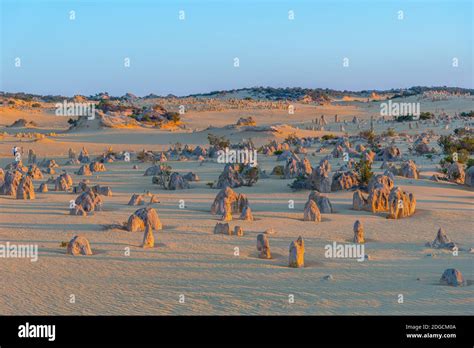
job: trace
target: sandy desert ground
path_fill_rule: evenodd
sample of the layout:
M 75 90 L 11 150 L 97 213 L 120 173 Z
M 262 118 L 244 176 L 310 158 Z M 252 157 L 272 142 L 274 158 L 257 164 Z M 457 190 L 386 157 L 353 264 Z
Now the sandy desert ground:
M 219 190 L 211 188 L 206 183 L 216 181 L 224 166 L 216 161 L 168 161 L 175 172 L 195 172 L 202 180 L 190 183 L 191 189 L 171 191 L 160 189 L 144 171 L 153 164 L 138 161 L 105 163 L 107 170 L 87 177 L 91 183 L 110 186 L 114 196 L 104 198 L 104 209 L 91 216 L 73 216 L 69 214 L 69 201 L 78 195 L 71 192 L 36 193 L 36 200 L 18 200 L 14 197 L 0 196 L 0 242 L 39 244 L 39 261 L 8 258 L 0 260 L 0 313 L 10 315 L 94 315 L 282 315 L 447 314 L 466 315 L 474 311 L 474 286 L 469 286 L 474 278 L 474 254 L 467 250 L 473 247 L 473 190 L 468 186 L 430 180 L 441 157 L 414 157 L 421 175 L 418 180 L 396 176 L 395 183 L 415 195 L 418 208 L 413 216 L 397 220 L 386 219 L 385 215 L 352 210 L 352 190 L 327 193 L 336 213 L 322 215 L 322 222 L 303 221 L 303 209 L 310 190 L 294 191 L 288 186 L 293 180 L 272 176 L 260 179 L 253 187 L 239 187 L 234 191 L 247 194 L 256 221 L 240 221 L 236 215 L 230 226 L 240 225 L 244 231 L 243 237 L 212 234 L 220 216 L 210 214 L 210 207 Z M 353 101 L 328 105 L 297 104 L 294 116 L 284 110 L 236 110 L 188 112 L 181 118 L 187 128 L 174 131 L 140 128 L 115 129 L 94 127 L 68 131 L 67 117 L 59 117 L 42 109 L 37 110 L 2 107 L 0 111 L 0 132 L 6 132 L 0 139 L 0 167 L 4 168 L 13 160 L 11 149 L 15 145 L 36 151 L 39 159 L 53 159 L 72 176 L 75 185 L 85 177 L 74 174 L 81 165 L 66 165 L 69 147 L 79 153 L 84 146 L 94 158 L 111 147 L 116 151 L 164 151 L 173 143 L 208 146 L 207 134 L 226 135 L 233 143 L 251 138 L 258 147 L 273 140 L 281 142 L 291 133 L 300 136 L 342 135 L 338 125 L 332 124 L 334 114 L 349 122 L 345 127 L 350 136 L 361 131 L 349 121 L 356 115 L 363 121 L 362 129 L 368 129 L 370 116 L 379 113 L 378 102 L 366 103 Z M 152 205 L 157 211 L 163 224 L 163 230 L 155 232 L 155 248 L 146 250 L 140 247 L 144 235 L 104 226 L 123 223 L 138 207 L 126 205 L 132 194 L 147 192 L 158 195 L 160 202 Z M 371 259 L 361 262 L 351 259 L 329 259 L 324 257 L 324 246 L 334 242 L 350 242 L 353 236 L 353 224 L 358 219 L 364 224 L 366 237 L 365 252 Z M 455 120 L 447 130 L 444 125 L 408 129 L 408 123 L 374 124 L 377 135 L 391 126 L 398 133 L 418 134 L 430 128 L 438 134 L 450 134 L 454 128 L 468 125 L 468 121 Z M 437 102 L 423 101 L 422 111 L 453 113 L 472 109 L 472 97 Z M 90 242 L 94 254 L 90 256 L 70 256 L 61 244 L 76 235 L 84 235 Z M 425 243 L 433 240 L 440 226 L 460 247 L 459 256 L 454 256 L 451 251 L 426 248 Z M 288 246 L 301 235 L 305 242 L 305 268 L 288 268 Z M 256 235 L 272 227 L 277 233 L 269 236 L 273 259 L 259 259 L 256 249 Z M 469 285 L 461 287 L 439 285 L 440 277 L 446 268 L 456 268 L 462 272 Z M 280 132 L 256 131 L 226 127 L 251 114 L 260 126 L 277 126 Z M 277 164 L 276 156 L 258 155 L 259 166 L 269 174 Z M 313 167 L 333 149 L 315 152 L 321 146 L 311 146 L 307 156 Z M 327 115 L 329 130 L 307 130 L 313 119 Z M 14 137 L 19 132 L 57 133 L 40 140 Z M 29 129 L 7 127 L 20 118 L 37 122 L 38 127 Z M 406 153 L 408 144 L 400 137 L 394 137 L 395 144 Z M 343 164 L 342 159 L 334 158 L 330 162 L 335 169 Z M 381 162 L 375 162 L 373 170 L 382 174 Z M 35 189 L 50 176 L 46 174 L 43 180 L 34 180 Z M 288 200 L 295 200 L 294 209 L 289 208 Z M 185 208 L 179 208 L 179 200 L 184 200 Z M 69 302 L 73 293 L 76 303 Z M 241 253 L 234 256 L 236 246 Z M 405 301 L 399 303 L 400 293 Z

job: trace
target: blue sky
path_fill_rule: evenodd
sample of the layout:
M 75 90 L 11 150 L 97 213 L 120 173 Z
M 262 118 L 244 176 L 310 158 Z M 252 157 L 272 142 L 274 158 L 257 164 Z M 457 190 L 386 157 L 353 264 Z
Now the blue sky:
M 151 93 L 180 95 L 254 86 L 328 88 L 353 90 L 401 88 L 417 85 L 437 86 L 442 85 L 473 88 L 473 0 L 305 0 L 243 0 L 239 1 L 211 0 L 168 1 L 134 0 L 121 1 L 95 0 L 68 1 L 50 0 L 1 0 L 1 80 L 0 91 L 45 94 L 88 95 L 106 91 L 113 95 L 122 95 L 128 91 L 141 96 Z M 186 19 L 182 22 L 178 17 L 180 9 L 185 11 Z M 295 19 L 291 21 L 287 17 L 290 10 L 294 11 Z M 452 58 L 458 58 L 459 66 L 453 69 Z M 239 57 L 240 67 L 234 68 L 234 57 Z M 403 10 L 404 20 L 398 20 L 398 10 Z M 124 60 L 130 57 L 130 68 L 124 67 Z M 75 11 L 76 20 L 69 20 L 71 10 Z M 15 67 L 16 57 L 21 58 L 21 67 Z M 349 58 L 349 67 L 343 67 L 344 57 Z

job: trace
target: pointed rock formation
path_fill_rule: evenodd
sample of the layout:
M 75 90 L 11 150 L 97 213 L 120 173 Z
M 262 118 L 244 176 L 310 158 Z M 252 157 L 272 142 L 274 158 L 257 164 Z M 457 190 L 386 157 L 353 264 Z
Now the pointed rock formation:
M 405 192 L 400 188 L 396 187 L 390 192 L 389 199 L 389 214 L 387 218 L 393 219 L 397 219 L 407 217 L 413 215 L 416 209 L 416 200 L 413 194 Z
M 258 234 L 257 237 L 257 250 L 259 253 L 259 258 L 268 259 L 272 258 L 271 257 L 270 247 L 268 238 L 266 234 Z
M 353 242 L 358 244 L 365 243 L 364 235 L 364 231 L 362 223 L 358 220 L 354 223 L 354 225 L 353 229 L 354 235 Z
M 455 162 L 450 164 L 447 168 L 447 176 L 450 181 L 460 184 L 464 184 L 465 182 L 465 172 L 463 168 L 463 165 L 457 162 Z
M 142 195 L 137 194 L 133 194 L 130 199 L 128 203 L 129 206 L 134 206 L 143 205 L 144 203 L 144 196 Z
M 315 202 L 320 212 L 325 214 L 328 213 L 333 213 L 333 208 L 331 203 L 328 197 L 324 195 L 322 195 L 317 191 L 313 191 L 308 195 L 308 200 L 311 200 Z
M 415 179 L 419 179 L 419 172 L 414 161 L 410 160 L 408 161 L 403 163 L 400 170 L 400 175 L 409 178 Z
M 18 186 L 16 198 L 18 199 L 31 200 L 35 199 L 35 192 L 32 179 L 29 175 L 24 175 L 21 180 Z
M 72 189 L 73 183 L 72 177 L 68 174 L 64 173 L 62 174 L 56 178 L 55 183 L 55 191 L 68 191 Z
M 440 278 L 440 283 L 446 285 L 458 287 L 456 286 L 464 286 L 466 283 L 462 274 L 459 270 L 451 268 L 452 269 L 446 269 L 442 275 L 441 280 Z
M 7 171 L 4 178 L 2 186 L 0 188 L 0 194 L 2 195 L 13 196 L 17 196 L 17 191 L 21 181 L 23 176 L 21 172 L 17 170 L 13 170 L 15 171 Z
M 152 226 L 150 222 L 147 222 L 145 229 L 143 241 L 142 246 L 144 248 L 153 248 L 154 246 L 154 241 L 153 230 Z
M 240 216 L 240 219 L 243 220 L 248 221 L 252 221 L 254 220 L 252 212 L 250 207 L 248 205 L 244 207 Z
M 89 154 L 87 150 L 83 147 L 79 155 L 78 160 L 82 163 L 89 163 L 90 161 Z
M 222 216 L 222 221 L 232 221 L 233 218 L 232 213 L 232 207 L 231 202 L 229 198 L 226 198 L 224 202 L 224 212 Z
M 92 173 L 90 169 L 89 165 L 82 165 L 79 169 L 77 173 L 76 173 L 77 175 L 90 176 L 92 175 Z
M 465 175 L 465 183 L 467 186 L 474 187 L 474 166 L 472 166 L 468 168 Z
M 308 176 L 306 184 L 308 188 L 318 191 L 322 193 L 327 193 L 331 192 L 331 183 L 330 176 L 331 166 L 328 160 L 322 160 L 318 167 L 313 168 L 311 175 Z
M 308 200 L 308 201 L 305 205 L 304 212 L 304 216 L 303 220 L 306 221 L 311 221 L 320 222 L 321 220 L 321 215 L 317 205 L 313 200 Z
M 453 242 L 450 239 L 442 228 L 439 228 L 437 235 L 433 242 L 429 242 L 425 245 L 428 247 L 439 249 L 444 249 L 453 250 L 457 249 L 457 245 Z
M 366 209 L 368 205 L 367 199 L 362 192 L 363 191 L 357 190 L 356 190 L 353 195 L 353 202 L 352 209 L 354 210 L 361 211 L 366 210 Z
M 298 268 L 304 267 L 304 254 L 305 250 L 304 245 L 304 241 L 301 236 L 295 241 L 292 241 L 289 247 L 289 267 Z
M 36 164 L 32 164 L 31 166 L 30 164 L 28 171 L 28 175 L 34 180 L 42 179 L 43 177 L 43 175 L 40 169 Z
M 220 189 L 227 187 L 234 188 L 242 186 L 244 184 L 244 180 L 240 173 L 240 168 L 238 164 L 226 164 L 223 171 L 220 175 L 217 182 L 216 187 Z
M 234 235 L 239 236 L 237 237 L 242 237 L 244 234 L 242 227 L 238 226 L 235 226 L 234 229 Z
M 44 193 L 48 192 L 48 188 L 47 183 L 43 182 L 43 184 L 42 182 L 37 190 L 38 193 Z
M 225 211 L 225 202 L 231 203 L 232 213 L 240 213 L 243 211 L 244 207 L 248 205 L 248 200 L 244 194 L 238 194 L 233 190 L 229 187 L 227 187 L 221 190 L 220 190 L 215 199 L 211 207 L 211 214 L 217 215 L 215 214 L 223 215 Z

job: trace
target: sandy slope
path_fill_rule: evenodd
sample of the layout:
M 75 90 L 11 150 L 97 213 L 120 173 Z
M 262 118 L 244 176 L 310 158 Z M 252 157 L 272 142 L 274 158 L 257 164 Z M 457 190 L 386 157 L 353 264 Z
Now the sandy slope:
M 222 163 L 170 162 L 174 170 L 181 172 L 195 171 L 201 178 L 201 182 L 191 184 L 191 190 L 164 191 L 151 184 L 151 177 L 142 176 L 148 165 L 141 163 L 138 170 L 131 169 L 133 163 L 117 162 L 106 165 L 108 171 L 89 178 L 92 182 L 112 186 L 114 197 L 104 197 L 104 211 L 88 217 L 68 216 L 68 203 L 75 195 L 62 192 L 38 193 L 35 201 L 21 201 L 0 195 L 0 242 L 39 243 L 40 259 L 35 263 L 22 259 L 0 259 L 2 272 L 0 314 L 17 314 L 273 314 L 470 314 L 474 309 L 473 286 L 457 288 L 438 285 L 439 278 L 446 268 L 459 268 L 468 280 L 474 280 L 473 254 L 462 250 L 457 257 L 448 252 L 429 249 L 423 245 L 433 239 L 440 225 L 464 250 L 473 247 L 473 192 L 466 187 L 445 183 L 436 183 L 426 179 L 414 180 L 397 177 L 396 183 L 417 196 L 417 213 L 411 218 L 394 221 L 378 215 L 351 210 L 352 192 L 336 192 L 328 194 L 337 212 L 324 215 L 320 224 L 302 221 L 303 207 L 309 191 L 293 192 L 287 186 L 291 181 L 274 177 L 260 180 L 255 186 L 236 189 L 248 195 L 256 220 L 252 222 L 232 221 L 230 226 L 241 225 L 246 233 L 243 237 L 213 235 L 213 227 L 219 218 L 209 213 L 210 205 L 218 191 L 207 188 L 206 183 L 216 180 L 222 169 Z M 78 151 L 83 145 L 97 155 L 111 145 L 116 149 L 164 149 L 171 143 L 207 144 L 207 126 L 212 125 L 215 131 L 235 138 L 251 137 L 265 143 L 275 135 L 267 132 L 254 134 L 222 128 L 248 113 L 199 113 L 187 115 L 185 119 L 190 128 L 203 131 L 166 132 L 146 129 L 93 130 L 71 133 L 59 133 L 66 125 L 53 116 L 43 115 L 39 122 L 41 129 L 58 130 L 58 135 L 42 141 L 23 141 L 24 150 L 34 148 L 40 157 L 47 156 L 64 165 L 69 146 Z M 104 230 L 102 225 L 124 222 L 136 208 L 126 205 L 132 193 L 147 191 L 159 194 L 160 203 L 155 204 L 165 229 L 155 234 L 157 245 L 153 250 L 141 250 L 142 233 L 131 233 L 116 229 Z M 344 259 L 325 259 L 324 246 L 334 241 L 345 242 L 352 238 L 352 225 L 357 218 L 364 222 L 367 240 L 365 252 L 371 256 L 371 260 L 362 262 Z M 306 113 L 297 114 L 294 121 L 273 112 L 252 113 L 260 125 L 273 125 L 282 122 L 297 125 L 309 123 L 317 111 L 309 108 Z M 70 257 L 60 243 L 82 233 L 90 240 L 95 255 L 88 257 Z M 288 245 L 300 235 L 306 242 L 306 267 L 302 269 L 287 268 Z M 256 235 L 271 226 L 278 232 L 269 237 L 274 260 L 260 260 L 255 252 Z M 19 139 L 7 136 L 0 140 L 0 164 L 2 168 L 11 161 L 10 149 Z M 337 113 L 351 119 L 356 109 L 331 106 L 321 112 L 327 115 Z M 277 163 L 275 157 L 259 156 L 259 162 L 268 173 Z M 434 164 L 425 159 L 421 164 L 422 177 L 428 178 L 435 169 Z M 11 124 L 19 115 L 2 112 L 2 125 Z M 356 108 L 365 120 L 371 115 L 365 107 Z M 308 157 L 314 166 L 324 154 Z M 79 166 L 61 166 L 72 174 Z M 178 209 L 179 200 L 185 200 L 186 209 Z M 403 305 L 396 302 L 400 293 L 405 297 Z M 295 209 L 289 209 L 288 200 L 295 200 Z M 76 304 L 69 303 L 70 294 L 75 294 Z M 185 294 L 185 304 L 178 302 L 180 294 Z M 290 304 L 287 297 L 294 294 L 295 303 Z M 332 168 L 338 168 L 342 163 L 335 160 Z M 347 132 L 358 132 L 348 124 Z M 323 280 L 330 273 L 335 280 Z M 73 174 L 75 183 L 83 178 Z M 241 255 L 234 256 L 236 246 Z M 130 256 L 125 255 L 126 248 L 130 248 Z M 437 133 L 450 131 L 437 128 Z M 408 131 L 401 124 L 398 130 Z

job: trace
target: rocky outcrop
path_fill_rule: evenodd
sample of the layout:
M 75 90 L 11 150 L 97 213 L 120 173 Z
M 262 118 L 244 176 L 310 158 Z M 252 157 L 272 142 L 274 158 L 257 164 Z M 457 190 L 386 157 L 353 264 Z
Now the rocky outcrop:
M 414 161 L 410 160 L 408 161 L 403 163 L 400 170 L 400 175 L 409 178 L 415 179 L 419 179 L 419 172 Z
M 254 220 L 252 212 L 250 206 L 248 206 L 248 205 L 244 207 L 240 216 L 240 219 L 243 220 L 248 221 L 252 221 Z
M 389 209 L 389 200 L 390 192 L 394 185 L 393 179 L 387 175 L 376 175 L 371 178 L 368 185 L 368 195 L 366 195 L 360 190 L 355 191 L 353 195 L 353 204 L 352 209 L 360 211 L 368 211 L 373 213 L 382 212 L 387 212 Z
M 333 180 L 331 186 L 331 190 L 333 191 L 346 190 L 350 189 L 359 185 L 359 180 L 357 175 L 354 171 L 351 171 L 347 172 L 342 172 L 337 173 L 333 176 Z
M 244 234 L 242 227 L 238 226 L 235 226 L 234 228 L 234 232 L 233 234 L 239 237 L 242 237 Z
M 89 163 L 90 161 L 89 155 L 88 151 L 84 148 L 83 147 L 78 157 L 78 160 L 82 163 Z
M 90 189 L 86 190 L 88 191 L 83 192 L 76 198 L 74 206 L 70 208 L 70 214 L 73 215 L 85 216 L 92 213 L 96 211 L 101 211 L 103 202 L 99 195 L 95 193 Z
M 309 189 L 317 190 L 322 193 L 327 193 L 331 192 L 331 182 L 330 178 L 331 166 L 328 160 L 322 160 L 318 167 L 313 168 L 311 175 L 307 178 L 306 185 Z
M 40 169 L 36 164 L 33 164 L 29 166 L 28 171 L 28 175 L 34 180 L 38 180 L 43 178 L 43 175 Z
M 367 206 L 365 210 L 369 211 L 373 213 L 381 212 L 385 212 L 389 210 L 389 202 L 390 190 L 386 187 L 381 184 L 377 185 L 371 189 L 367 198 Z
M 37 190 L 38 193 L 44 193 L 48 192 L 48 188 L 47 183 L 43 182 L 43 184 L 42 182 Z
M 257 237 L 257 251 L 259 252 L 258 257 L 264 259 L 270 259 L 271 257 L 270 246 L 268 238 L 266 234 L 258 234 Z
M 219 177 L 216 186 L 216 188 L 222 189 L 221 188 L 229 187 L 234 188 L 242 186 L 252 186 L 258 181 L 259 177 L 259 171 L 258 167 L 253 167 L 249 165 L 235 164 L 226 164 L 223 171 Z
M 296 155 L 292 155 L 286 162 L 286 164 L 283 170 L 283 175 L 285 179 L 289 179 L 294 178 L 298 176 L 306 176 L 311 174 L 312 170 L 311 165 L 309 161 L 306 157 L 302 160 Z
M 429 247 L 439 249 L 444 249 L 453 250 L 458 249 L 456 244 L 450 240 L 450 239 L 442 228 L 439 228 L 435 239 L 431 242 L 426 243 L 426 246 Z
M 35 164 L 37 160 L 37 155 L 33 149 L 29 149 L 28 154 L 28 164 Z
M 455 287 L 467 285 L 462 274 L 459 270 L 451 268 L 452 269 L 446 269 L 442 275 L 440 279 L 440 283 L 444 285 L 455 286 Z
M 390 193 L 389 198 L 389 214 L 387 218 L 393 219 L 397 219 L 406 217 L 410 216 L 414 214 L 416 209 L 416 200 L 413 194 L 405 192 L 399 187 L 395 187 Z
M 242 117 L 240 117 L 236 124 L 238 126 L 256 126 L 256 122 L 252 116 L 250 116 L 246 118 Z
M 390 146 L 384 149 L 375 156 L 375 160 L 380 161 L 397 161 L 401 160 L 401 152 L 399 148 L 395 146 Z
M 17 196 L 17 193 L 18 187 L 23 176 L 21 172 L 17 170 L 13 170 L 15 171 L 6 171 L 2 186 L 0 188 L 0 194 L 2 195 L 13 196 Z
M 305 205 L 304 211 L 304 215 L 303 220 L 306 221 L 311 221 L 320 222 L 321 220 L 321 215 L 317 205 L 313 200 L 308 200 L 308 201 Z
M 28 175 L 24 175 L 21 180 L 18 186 L 16 198 L 18 199 L 31 200 L 35 199 L 35 192 L 33 183 L 32 178 Z
M 168 189 L 171 190 L 176 190 L 189 189 L 189 184 L 187 180 L 185 180 L 183 176 L 176 172 L 173 172 L 170 177 L 168 185 Z
M 298 268 L 304 267 L 304 256 L 305 250 L 304 245 L 304 241 L 301 236 L 295 241 L 292 241 L 289 247 L 289 267 Z
M 107 186 L 95 185 L 92 189 L 94 192 L 100 195 L 106 196 L 110 196 L 114 195 L 112 193 L 111 187 Z
M 325 214 L 334 213 L 333 208 L 331 203 L 328 197 L 324 195 L 322 195 L 317 191 L 313 191 L 308 195 L 308 200 L 312 200 L 316 203 L 318 208 L 321 213 Z
M 221 219 L 223 221 L 232 221 L 233 217 L 232 212 L 232 207 L 230 202 L 227 198 L 224 202 L 224 212 Z
M 354 224 L 353 230 L 354 234 L 353 242 L 358 244 L 365 243 L 364 234 L 364 229 L 362 224 L 358 219 Z
M 80 182 L 79 182 L 77 186 L 73 188 L 73 193 L 77 193 L 76 194 L 84 192 L 90 189 L 88 185 L 90 183 L 89 180 L 88 180 L 85 179 Z
M 153 248 L 155 244 L 154 241 L 155 243 L 153 232 L 153 228 L 150 222 L 147 222 L 145 229 L 142 246 L 144 248 Z
M 163 164 L 159 164 L 161 165 L 155 165 L 146 169 L 144 176 L 151 176 L 160 175 L 163 173 L 169 172 L 171 169 L 171 167 L 167 165 Z
M 72 177 L 68 174 L 64 173 L 60 175 L 55 179 L 55 191 L 68 191 L 72 189 L 73 183 Z
M 227 187 L 221 190 L 220 190 L 215 199 L 211 207 L 211 214 L 217 215 L 215 214 L 224 215 L 226 202 L 230 204 L 232 209 L 232 213 L 241 213 L 246 205 L 248 207 L 248 200 L 244 194 L 239 194 L 237 193 L 229 187 Z
M 196 182 L 200 181 L 200 179 L 198 175 L 192 172 L 189 172 L 183 176 L 183 179 L 189 182 Z
M 361 211 L 366 210 L 366 207 L 368 207 L 367 197 L 359 190 L 356 190 L 353 195 L 353 202 L 352 209 L 354 210 Z
M 229 235 L 231 234 L 230 229 L 230 227 L 228 223 L 217 223 L 214 228 L 214 234 L 222 234 Z
M 447 176 L 449 180 L 455 183 L 460 184 L 464 184 L 465 182 L 465 172 L 462 164 L 458 163 L 459 162 L 455 162 L 450 164 L 447 168 Z
M 56 160 L 51 160 L 45 159 L 39 163 L 40 168 L 41 167 L 52 168 L 57 168 L 60 166 L 54 161 Z
M 474 187 L 474 166 L 472 166 L 467 169 L 465 177 L 465 183 L 467 186 Z
M 76 173 L 77 175 L 90 176 L 92 175 L 92 173 L 90 169 L 89 165 L 83 164 Z
M 148 223 L 150 226 L 153 230 L 162 230 L 162 224 L 156 210 L 150 207 L 146 207 L 137 210 L 130 216 L 127 222 L 127 230 L 131 232 L 144 231 Z
M 76 235 L 73 238 L 68 244 L 67 247 L 67 254 L 75 256 L 81 255 L 85 256 L 90 255 L 92 255 L 92 251 L 89 242 L 85 237 Z
M 144 200 L 144 196 L 139 194 L 133 194 L 130 199 L 128 203 L 129 206 L 134 206 L 143 205 L 145 204 Z
M 105 165 L 103 163 L 96 161 L 93 162 L 89 164 L 89 168 L 91 172 L 105 172 L 106 170 Z
M 368 190 L 369 192 L 375 188 L 377 186 L 381 186 L 388 191 L 390 191 L 394 186 L 394 182 L 393 177 L 386 175 L 379 174 L 374 176 L 369 180 L 368 186 Z

